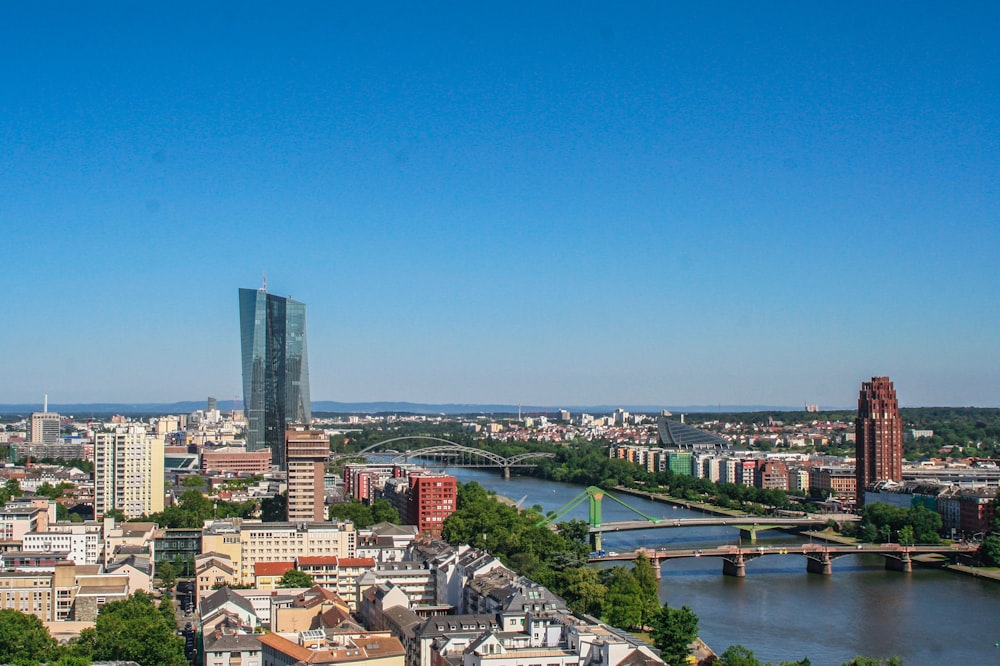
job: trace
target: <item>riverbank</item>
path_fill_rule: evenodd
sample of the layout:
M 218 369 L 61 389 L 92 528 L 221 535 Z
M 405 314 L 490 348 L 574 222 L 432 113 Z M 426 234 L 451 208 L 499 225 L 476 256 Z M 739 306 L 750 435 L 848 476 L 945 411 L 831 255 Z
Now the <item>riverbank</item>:
M 942 568 L 962 574 L 978 578 L 987 579 L 1000 582 L 1000 568 L 974 567 L 966 565 L 954 564 L 948 564 Z
M 885 570 L 877 559 L 851 556 L 834 564 L 834 576 L 811 575 L 791 557 L 758 557 L 748 564 L 748 576 L 740 579 L 722 575 L 716 558 L 679 558 L 665 563 L 658 601 L 676 609 L 687 604 L 699 617 L 698 635 L 718 653 L 736 643 L 751 649 L 762 663 L 778 663 L 807 656 L 817 665 L 843 664 L 859 654 L 902 657 L 906 666 L 939 666 L 945 663 L 995 663 L 997 652 L 996 608 L 1000 607 L 1000 586 L 988 578 L 953 574 L 941 569 L 919 569 L 911 576 Z M 540 506 L 545 514 L 560 509 L 586 489 L 579 485 L 515 476 L 506 481 L 490 470 L 462 469 L 453 473 L 464 483 L 475 481 L 487 489 L 521 502 L 522 507 Z M 650 545 L 661 537 L 674 545 L 701 548 L 710 543 L 735 543 L 736 537 L 731 525 L 660 531 L 647 537 L 636 531 L 605 534 L 605 548 L 622 552 Z M 704 517 L 708 514 L 640 497 L 630 497 L 609 487 L 610 492 L 647 515 L 680 518 Z M 615 502 L 603 501 L 602 519 L 611 522 L 638 518 Z M 950 626 L 960 626 L 969 640 L 956 641 L 945 632 L 927 630 L 940 625 L 946 617 Z M 563 520 L 587 520 L 586 501 L 565 515 Z M 785 543 L 777 534 L 763 534 L 763 542 Z M 802 542 L 801 536 L 787 539 Z
M 706 503 L 675 498 L 661 493 L 654 493 L 618 486 L 614 488 L 616 494 L 623 494 L 647 499 L 651 501 L 669 504 L 691 510 L 716 515 L 738 517 L 752 517 L 752 514 L 737 510 L 727 509 Z

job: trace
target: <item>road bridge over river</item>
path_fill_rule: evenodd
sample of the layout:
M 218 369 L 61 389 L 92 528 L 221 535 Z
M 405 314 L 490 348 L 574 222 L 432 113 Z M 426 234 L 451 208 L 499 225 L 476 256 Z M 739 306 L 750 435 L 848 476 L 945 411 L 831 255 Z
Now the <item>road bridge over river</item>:
M 807 572 L 827 575 L 832 574 L 832 560 L 848 555 L 875 554 L 884 555 L 887 569 L 911 573 L 913 557 L 924 555 L 939 555 L 953 561 L 960 556 L 974 554 L 979 546 L 967 544 L 936 545 L 866 544 L 800 544 L 747 547 L 728 545 L 701 549 L 641 548 L 629 553 L 613 553 L 591 554 L 590 562 L 610 562 L 634 560 L 642 556 L 650 559 L 659 578 L 662 562 L 672 559 L 700 557 L 715 557 L 723 560 L 723 574 L 738 577 L 746 576 L 746 562 L 760 557 L 772 555 L 784 556 L 797 554 L 806 558 Z
M 762 529 L 773 528 L 815 528 L 825 526 L 828 520 L 825 516 L 773 517 L 746 515 L 748 516 L 717 516 L 698 518 L 672 519 L 668 518 L 639 520 L 604 522 L 598 525 L 592 525 L 589 529 L 589 533 L 656 529 L 661 528 L 673 528 L 726 525 L 737 527 L 745 531 L 754 531 L 758 528 Z
M 857 516 L 841 514 L 808 514 L 804 512 L 794 515 L 767 516 L 719 514 L 696 518 L 673 519 L 650 516 L 629 505 L 601 488 L 590 486 L 559 509 L 551 513 L 539 523 L 553 525 L 575 507 L 587 501 L 589 531 L 594 552 L 602 550 L 602 535 L 607 532 L 669 528 L 716 526 L 731 526 L 738 529 L 751 543 L 756 543 L 756 532 L 767 529 L 801 529 L 825 527 L 830 519 L 840 522 L 858 520 Z M 644 519 L 636 520 L 604 522 L 602 518 L 602 503 L 604 499 L 609 499 Z

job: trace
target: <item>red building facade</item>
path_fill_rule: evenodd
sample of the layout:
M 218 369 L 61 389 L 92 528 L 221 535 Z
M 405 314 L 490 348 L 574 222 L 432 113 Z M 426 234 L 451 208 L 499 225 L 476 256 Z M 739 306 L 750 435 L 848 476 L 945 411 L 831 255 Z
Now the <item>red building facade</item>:
M 865 488 L 877 481 L 888 480 L 902 482 L 903 430 L 894 386 L 888 377 L 874 377 L 868 382 L 863 382 L 858 401 L 858 414 L 855 421 L 856 445 L 856 507 L 863 508 Z
M 408 511 L 407 522 L 417 526 L 420 533 L 440 534 L 444 520 L 456 509 L 457 482 L 454 476 L 433 474 L 433 475 L 413 475 L 409 477 Z

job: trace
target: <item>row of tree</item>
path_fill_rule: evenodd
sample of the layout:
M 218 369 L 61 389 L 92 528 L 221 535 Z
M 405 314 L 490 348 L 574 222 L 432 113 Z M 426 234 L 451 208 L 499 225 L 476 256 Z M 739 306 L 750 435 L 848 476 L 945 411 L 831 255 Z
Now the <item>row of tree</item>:
M 63 645 L 58 644 L 38 618 L 15 610 L 0 610 L 0 663 L 16 666 L 35 666 L 39 664 L 49 664 L 53 666 L 85 666 L 95 661 L 134 661 L 140 664 L 155 664 L 159 666 L 187 666 L 183 639 L 176 635 L 176 623 L 170 603 L 165 602 L 158 607 L 153 597 L 138 591 L 129 598 L 107 604 L 100 610 L 94 627 L 84 629 L 78 637 Z
M 724 651 L 714 663 L 718 666 L 765 666 L 754 654 L 753 651 L 741 645 L 737 644 L 731 646 Z M 903 660 L 898 657 L 892 657 L 885 660 L 881 659 L 862 656 L 858 656 L 848 662 L 844 662 L 843 666 L 903 666 Z M 797 661 L 782 661 L 777 666 L 811 666 L 811 662 L 807 657 Z M 770 661 L 766 666 L 772 666 Z
M 943 522 L 941 516 L 935 511 L 921 505 L 910 508 L 899 507 L 881 502 L 865 505 L 862 520 L 853 527 L 853 533 L 859 540 L 875 543 L 899 543 L 904 545 L 923 544 L 936 544 L 940 542 L 940 533 Z M 851 532 L 852 527 L 845 527 L 845 533 Z
M 400 517 L 396 508 L 387 500 L 383 498 L 375 499 L 369 506 L 354 499 L 348 502 L 331 504 L 328 510 L 328 516 L 330 520 L 352 521 L 357 529 L 364 529 L 381 522 L 400 524 Z

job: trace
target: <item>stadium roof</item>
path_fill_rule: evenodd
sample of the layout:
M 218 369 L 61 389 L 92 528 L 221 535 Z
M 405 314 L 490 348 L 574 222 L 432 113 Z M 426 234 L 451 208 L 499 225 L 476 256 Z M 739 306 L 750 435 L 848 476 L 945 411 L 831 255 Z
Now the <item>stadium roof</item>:
M 657 427 L 661 443 L 665 448 L 671 448 L 706 451 L 732 448 L 732 443 L 725 439 L 708 431 L 697 428 L 660 416 L 657 420 Z

